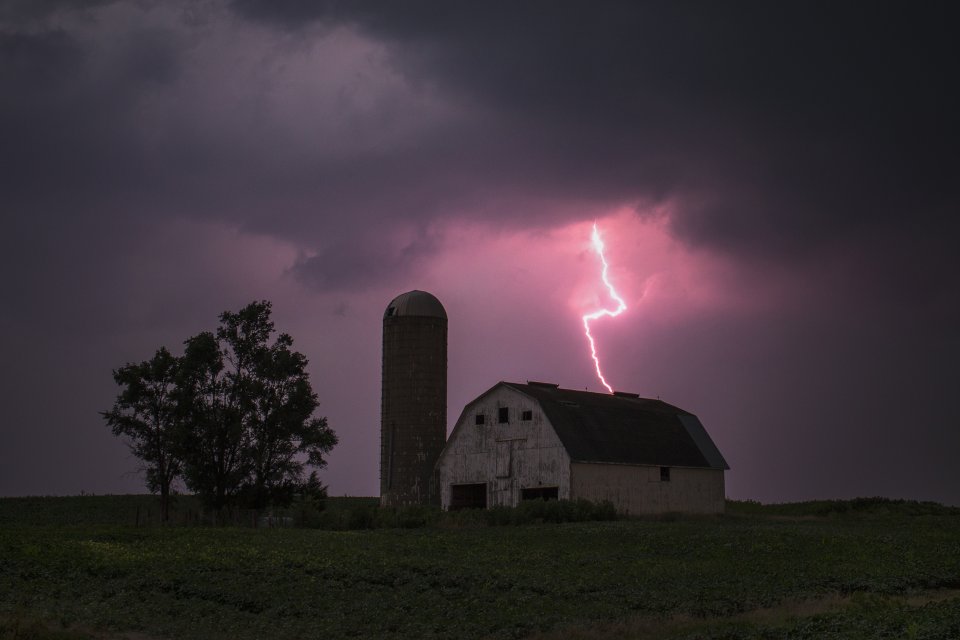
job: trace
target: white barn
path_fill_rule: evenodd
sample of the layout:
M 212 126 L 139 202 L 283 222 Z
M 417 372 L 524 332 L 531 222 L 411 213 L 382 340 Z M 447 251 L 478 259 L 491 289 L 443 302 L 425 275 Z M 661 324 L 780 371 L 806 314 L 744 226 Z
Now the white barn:
M 724 471 L 730 468 L 696 416 L 662 401 L 646 399 L 627 393 L 604 394 L 561 389 L 555 384 L 532 382 L 525 384 L 500 382 L 465 406 L 435 466 L 443 509 L 516 505 L 524 498 L 610 500 L 619 512 L 629 514 L 684 513 L 722 513 L 725 505 Z

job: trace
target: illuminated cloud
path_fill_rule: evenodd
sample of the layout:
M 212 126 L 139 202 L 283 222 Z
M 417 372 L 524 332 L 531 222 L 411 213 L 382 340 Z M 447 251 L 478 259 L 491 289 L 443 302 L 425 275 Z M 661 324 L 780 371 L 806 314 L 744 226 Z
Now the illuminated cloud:
M 271 2 L 7 2 L 0 9 L 0 196 L 5 214 L 0 236 L 3 374 L 11 399 L 0 457 L 0 494 L 136 490 L 140 485 L 123 450 L 96 415 L 112 401 L 110 369 L 212 326 L 218 313 L 261 297 L 273 300 L 277 320 L 307 355 L 322 407 L 342 439 L 324 475 L 335 494 L 376 492 L 380 316 L 393 295 L 417 287 L 435 292 L 450 313 L 450 422 L 463 404 L 500 379 L 542 379 L 600 391 L 583 338 L 582 316 L 605 299 L 589 237 L 594 219 L 603 231 L 612 279 L 631 312 L 593 327 L 602 344 L 604 373 L 622 389 L 664 398 L 699 414 L 732 465 L 727 488 L 733 496 L 771 499 L 881 494 L 959 501 L 960 473 L 948 454 L 960 448 L 953 391 L 960 319 L 957 196 L 958 98 L 954 74 L 956 9 L 952 5 L 816 7 L 601 3 L 506 4 Z

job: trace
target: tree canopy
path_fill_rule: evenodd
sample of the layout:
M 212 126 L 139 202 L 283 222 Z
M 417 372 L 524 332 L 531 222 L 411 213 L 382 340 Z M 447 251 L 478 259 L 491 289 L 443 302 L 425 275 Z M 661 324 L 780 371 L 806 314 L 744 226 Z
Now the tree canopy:
M 326 465 L 325 457 L 338 442 L 326 419 L 313 415 L 320 403 L 310 384 L 305 355 L 293 350 L 293 338 L 285 333 L 276 334 L 269 301 L 255 301 L 237 312 L 224 311 L 215 332 L 203 332 L 186 340 L 183 356 L 175 357 L 162 347 L 152 361 L 121 367 L 113 375 L 122 388 L 113 408 L 103 414 L 115 434 L 129 438 L 133 452 L 144 462 L 149 490 L 160 493 L 165 504 L 173 481 L 177 478 L 216 510 L 235 505 L 259 509 L 271 504 L 287 504 L 297 492 L 317 490 L 316 472 L 305 479 L 306 468 L 321 469 Z
M 151 492 L 160 494 L 163 521 L 168 519 L 171 484 L 182 471 L 182 462 L 178 452 L 180 446 L 177 440 L 178 410 L 177 391 L 180 363 L 166 348 L 161 347 L 152 359 L 138 364 L 130 363 L 112 372 L 114 379 L 122 388 L 112 409 L 102 414 L 115 435 L 126 437 L 132 451 L 144 464 L 146 484 Z

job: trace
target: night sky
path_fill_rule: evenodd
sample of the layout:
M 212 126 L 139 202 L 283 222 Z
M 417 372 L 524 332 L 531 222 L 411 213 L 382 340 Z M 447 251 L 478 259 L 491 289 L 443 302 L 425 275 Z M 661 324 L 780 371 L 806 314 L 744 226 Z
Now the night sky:
M 0 495 L 143 492 L 137 462 L 99 417 L 118 393 L 110 370 L 151 356 L 162 344 L 179 354 L 185 338 L 216 326 L 218 314 L 260 298 L 273 301 L 275 322 L 307 357 L 322 409 L 341 439 L 321 477 L 334 495 L 378 494 L 381 319 L 386 304 L 400 292 L 419 288 L 436 294 L 449 314 L 449 428 L 467 402 L 501 380 L 543 380 L 601 392 L 582 331 L 581 314 L 610 304 L 589 239 L 595 220 L 606 242 L 611 280 L 629 307 L 622 316 L 592 324 L 605 374 L 615 388 L 665 400 L 698 414 L 729 463 L 727 495 L 771 501 L 880 495 L 960 504 L 960 337 L 960 100 L 958 96 L 958 11 L 954 3 L 388 2 L 0 0 L 0 400 Z

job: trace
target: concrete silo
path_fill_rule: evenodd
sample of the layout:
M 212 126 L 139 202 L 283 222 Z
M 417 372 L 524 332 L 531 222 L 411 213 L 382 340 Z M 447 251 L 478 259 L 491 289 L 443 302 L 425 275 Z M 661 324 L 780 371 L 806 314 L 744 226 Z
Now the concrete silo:
M 383 331 L 381 429 L 381 505 L 439 504 L 439 493 L 434 485 L 434 466 L 445 443 L 446 435 L 447 361 L 447 315 L 440 301 L 429 293 L 415 290 L 397 296 L 388 306 L 384 314 Z

